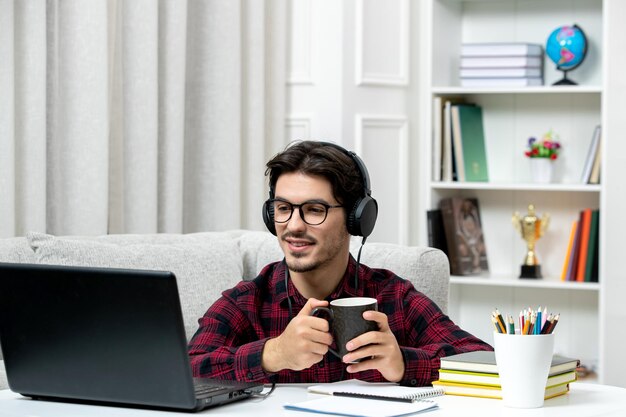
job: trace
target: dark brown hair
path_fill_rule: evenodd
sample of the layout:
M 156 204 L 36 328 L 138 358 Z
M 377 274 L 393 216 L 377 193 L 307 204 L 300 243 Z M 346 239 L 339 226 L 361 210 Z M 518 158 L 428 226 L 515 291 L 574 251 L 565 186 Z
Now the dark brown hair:
M 343 205 L 346 213 L 350 212 L 357 200 L 364 196 L 364 187 L 361 176 L 352 158 L 347 154 L 334 146 L 315 141 L 296 141 L 287 146 L 284 151 L 280 152 L 267 162 L 265 175 L 269 177 L 269 181 L 271 196 L 274 196 L 275 188 L 278 178 L 284 173 L 300 172 L 304 174 L 323 177 L 330 182 L 334 198 Z

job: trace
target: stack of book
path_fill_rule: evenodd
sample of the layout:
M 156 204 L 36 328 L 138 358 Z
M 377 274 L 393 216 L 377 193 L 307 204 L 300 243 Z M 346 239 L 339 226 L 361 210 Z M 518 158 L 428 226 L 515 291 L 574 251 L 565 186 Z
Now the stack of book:
M 543 49 L 540 44 L 520 43 L 464 43 L 461 49 L 460 77 L 462 86 L 469 87 L 496 86 L 510 87 L 533 86 L 543 85 Z
M 501 399 L 502 395 L 494 351 L 475 351 L 441 358 L 441 366 L 439 372 L 439 380 L 433 382 L 433 386 L 443 389 L 446 395 L 455 395 Z M 554 354 L 545 390 L 545 399 L 551 398 L 565 394 L 569 391 L 569 383 L 577 380 L 576 368 L 579 364 L 579 360 Z
M 573 221 L 565 259 L 562 270 L 561 281 L 598 282 L 599 239 L 599 210 L 595 209 L 587 208 L 580 211 L 579 218 Z

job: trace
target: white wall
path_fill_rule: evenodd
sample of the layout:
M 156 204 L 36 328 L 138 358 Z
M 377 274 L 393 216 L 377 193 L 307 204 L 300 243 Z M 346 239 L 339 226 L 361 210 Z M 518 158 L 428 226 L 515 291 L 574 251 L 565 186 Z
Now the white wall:
M 368 168 L 372 184 L 372 195 L 379 202 L 379 219 L 370 240 L 416 245 L 418 238 L 415 216 L 421 215 L 409 186 L 409 179 L 418 174 L 414 163 L 417 147 L 412 145 L 411 132 L 416 130 L 417 111 L 413 108 L 416 77 L 412 76 L 410 61 L 415 55 L 416 31 L 410 27 L 412 7 L 418 7 L 408 0 L 379 1 L 375 0 L 293 0 L 291 4 L 291 38 L 288 75 L 286 133 L 288 139 L 312 139 L 332 141 L 354 150 L 362 157 Z

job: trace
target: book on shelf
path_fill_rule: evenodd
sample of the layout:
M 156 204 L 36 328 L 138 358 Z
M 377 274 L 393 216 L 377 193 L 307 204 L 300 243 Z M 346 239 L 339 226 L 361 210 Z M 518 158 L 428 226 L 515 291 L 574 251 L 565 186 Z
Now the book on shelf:
M 446 99 L 444 106 L 443 115 L 443 135 L 442 150 L 443 154 L 442 159 L 442 177 L 443 181 L 452 181 L 452 174 L 453 170 L 452 163 L 453 159 L 452 154 L 452 141 L 451 118 L 451 110 L 452 102 Z
M 453 370 L 471 372 L 490 373 L 497 374 L 498 370 L 495 358 L 495 351 L 472 351 L 444 357 L 440 358 L 440 368 L 446 370 Z M 578 359 L 555 354 L 552 358 L 549 376 L 568 372 L 576 369 L 581 364 Z
M 465 78 L 512 78 L 523 77 L 543 77 L 543 72 L 541 68 L 533 68 L 522 67 L 518 68 L 460 68 L 460 77 Z
M 461 182 L 465 182 L 466 179 L 465 174 L 465 168 L 463 156 L 463 149 L 461 127 L 459 112 L 459 105 L 453 105 L 450 110 L 451 114 L 450 120 L 451 124 L 452 151 L 453 163 L 453 172 L 457 175 L 453 175 L 453 180 Z
M 591 210 L 592 209 L 588 208 L 581 211 L 581 230 L 579 252 L 578 260 L 576 265 L 576 269 L 575 280 L 579 282 L 584 282 L 585 269 L 587 260 L 590 229 L 591 227 Z
M 446 237 L 451 275 L 468 275 L 477 274 L 488 270 L 487 252 L 482 229 L 478 200 L 474 198 L 451 197 L 442 199 L 439 203 Z
M 600 184 L 600 177 L 601 157 L 602 141 L 600 137 L 600 140 L 598 144 L 598 148 L 595 155 L 593 164 L 589 180 L 589 184 Z
M 543 86 L 543 77 L 510 77 L 508 78 L 461 78 L 461 86 L 466 87 L 515 87 L 538 86 Z
M 461 56 L 460 68 L 532 68 L 543 67 L 543 56 L 532 56 L 522 55 L 520 56 L 487 56 L 473 57 Z
M 443 251 L 448 256 L 448 250 L 447 243 L 443 221 L 440 209 L 434 209 L 430 210 L 427 210 L 428 246 L 439 249 Z
M 439 382 L 448 382 L 468 384 L 490 386 L 500 387 L 501 385 L 499 374 L 495 373 L 482 373 L 462 371 L 439 369 Z M 569 383 L 577 380 L 577 375 L 575 370 L 549 376 L 547 382 L 546 386 L 550 387 Z
M 576 226 L 576 230 L 574 236 L 572 247 L 568 261 L 568 266 L 565 281 L 575 281 L 575 272 L 577 268 L 577 264 L 580 247 L 581 233 L 581 220 L 580 218 L 575 221 Z
M 599 246 L 598 247 L 599 232 L 599 210 L 592 210 L 590 228 L 589 239 L 586 264 L 584 275 L 584 282 L 597 282 L 597 258 L 599 254 L 598 252 Z
M 484 43 L 463 43 L 461 47 L 461 57 L 492 56 L 543 56 L 543 48 L 541 44 L 512 42 L 486 42 Z
M 433 381 L 433 386 L 443 389 L 446 395 L 455 395 L 497 399 L 502 399 L 501 387 L 466 384 L 438 381 Z M 569 384 L 562 384 L 551 387 L 546 387 L 544 399 L 550 399 L 565 394 L 569 391 Z
M 452 107 L 452 127 L 458 180 L 460 181 L 481 182 L 488 182 L 488 171 L 486 150 L 483 123 L 482 108 L 480 106 L 467 104 L 457 104 Z
M 577 229 L 578 221 L 574 220 L 571 227 L 570 231 L 570 235 L 567 248 L 561 276 L 561 281 L 566 281 L 568 276 L 568 272 L 571 268 L 570 264 L 570 260 L 572 253 L 575 238 Z
M 442 177 L 442 159 L 443 133 L 443 120 L 442 116 L 443 108 L 443 100 L 441 96 L 436 96 L 433 98 L 432 117 L 432 181 L 441 181 Z
M 581 179 L 581 183 L 586 184 L 590 183 L 592 170 L 596 157 L 599 153 L 599 146 L 601 138 L 601 126 L 597 125 L 594 130 L 589 148 L 586 156 L 582 174 Z

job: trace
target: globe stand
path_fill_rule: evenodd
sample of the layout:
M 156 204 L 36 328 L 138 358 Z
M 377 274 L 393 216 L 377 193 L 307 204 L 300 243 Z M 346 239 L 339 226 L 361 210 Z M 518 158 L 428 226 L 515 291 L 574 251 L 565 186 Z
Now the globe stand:
M 559 80 L 552 84 L 553 85 L 555 86 L 560 85 L 578 85 L 577 83 L 567 78 L 567 70 L 561 70 L 563 73 L 563 78 L 560 80 Z

